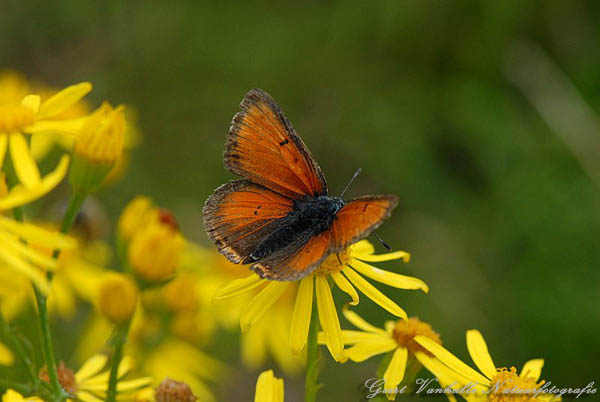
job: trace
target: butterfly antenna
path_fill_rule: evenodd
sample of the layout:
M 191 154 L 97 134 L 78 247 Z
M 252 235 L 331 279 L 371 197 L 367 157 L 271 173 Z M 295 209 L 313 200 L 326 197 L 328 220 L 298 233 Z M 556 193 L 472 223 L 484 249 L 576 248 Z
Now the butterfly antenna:
M 377 232 L 372 232 L 379 241 L 387 250 L 391 252 L 392 250 L 392 248 L 381 238 Z
M 342 192 L 340 196 L 342 198 L 349 187 L 359 174 L 361 173 L 362 169 L 360 168 L 358 168 Z

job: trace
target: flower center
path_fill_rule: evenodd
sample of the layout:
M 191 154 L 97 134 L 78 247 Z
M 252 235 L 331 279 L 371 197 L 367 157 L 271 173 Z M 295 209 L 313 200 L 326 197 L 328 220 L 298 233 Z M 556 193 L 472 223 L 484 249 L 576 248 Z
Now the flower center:
M 350 249 L 348 248 L 340 252 L 329 255 L 321 265 L 317 269 L 315 273 L 325 275 L 337 272 L 339 272 L 347 265 L 350 260 Z
M 22 129 L 34 123 L 34 115 L 31 109 L 21 105 L 2 105 L 0 108 L 0 133 L 8 133 L 21 132 Z
M 186 383 L 173 380 L 169 378 L 165 378 L 160 384 L 156 390 L 155 395 L 156 402 L 195 402 L 197 399 L 190 387 Z
M 66 366 L 62 360 L 57 367 L 58 380 L 63 389 L 70 393 L 75 393 L 78 391 L 78 387 L 73 370 L 72 370 Z M 50 381 L 47 369 L 45 368 L 40 370 L 39 377 L 42 381 L 49 383 Z
M 526 402 L 540 400 L 533 394 L 546 382 L 542 380 L 538 383 L 532 378 L 526 376 L 522 377 L 518 377 L 515 366 L 509 369 L 505 368 L 501 368 L 497 369 L 497 373 L 492 380 L 491 391 L 488 398 L 488 402 Z M 539 395 L 545 395 L 543 392 Z
M 434 332 L 430 324 L 421 321 L 417 318 L 411 317 L 406 320 L 399 320 L 393 330 L 392 335 L 397 344 L 406 348 L 412 353 L 419 352 L 424 352 L 429 355 L 431 354 L 414 340 L 415 337 L 421 335 L 429 338 L 435 342 L 441 345 L 441 339 L 438 333 Z

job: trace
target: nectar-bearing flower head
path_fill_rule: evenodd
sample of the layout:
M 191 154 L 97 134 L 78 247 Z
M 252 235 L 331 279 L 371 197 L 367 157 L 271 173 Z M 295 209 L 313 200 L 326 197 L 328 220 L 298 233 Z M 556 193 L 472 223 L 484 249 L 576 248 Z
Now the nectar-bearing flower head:
M 159 385 L 156 390 L 154 395 L 156 402 L 195 402 L 197 399 L 189 386 L 183 382 L 173 380 L 167 377 Z
M 123 149 L 125 126 L 124 107 L 119 105 L 116 109 L 106 102 L 87 118 L 76 138 L 73 152 L 74 158 L 70 173 L 70 181 L 75 190 L 81 193 L 86 194 L 97 190 L 120 157 Z
M 337 361 L 344 361 L 342 337 L 340 325 L 329 282 L 329 277 L 337 287 L 351 298 L 350 305 L 359 304 L 359 296 L 357 289 L 374 302 L 392 314 L 403 319 L 407 318 L 406 312 L 399 306 L 365 279 L 362 275 L 384 284 L 400 289 L 421 290 L 428 293 L 428 287 L 422 280 L 376 268 L 368 263 L 401 259 L 407 262 L 410 256 L 407 252 L 401 251 L 378 255 L 374 254 L 374 246 L 365 239 L 350 246 L 343 252 L 331 255 L 313 273 L 297 282 L 284 282 L 264 280 L 254 273 L 245 278 L 232 281 L 217 291 L 213 300 L 220 300 L 235 296 L 262 286 L 260 291 L 246 306 L 241 315 L 240 324 L 242 331 L 246 331 L 266 314 L 281 297 L 289 286 L 297 286 L 297 290 L 290 330 L 290 347 L 294 353 L 299 353 L 306 345 L 312 313 L 313 293 L 316 298 L 319 320 L 326 340 L 326 344 L 333 358 Z
M 132 318 L 137 308 L 138 296 L 138 289 L 134 282 L 126 276 L 121 274 L 113 273 L 106 276 L 102 282 L 99 289 L 98 300 L 99 307 L 103 314 L 113 322 L 118 324 L 126 322 Z
M 561 397 L 548 393 L 538 392 L 545 383 L 544 379 L 540 381 L 541 371 L 544 364 L 544 359 L 534 359 L 526 362 L 519 374 L 514 366 L 510 368 L 504 367 L 497 368 L 490 354 L 486 343 L 481 333 L 477 330 L 469 330 L 466 334 L 466 340 L 468 351 L 479 372 L 464 363 L 439 344 L 424 336 L 416 336 L 414 340 L 425 349 L 433 359 L 421 361 L 427 369 L 447 384 L 456 384 L 451 388 L 458 389 L 473 384 L 473 400 L 493 402 L 513 402 L 517 401 L 540 402 L 560 401 Z
M 131 241 L 128 248 L 128 258 L 129 264 L 137 277 L 146 282 L 155 283 L 164 281 L 171 277 L 179 263 L 185 242 L 181 234 L 170 224 L 160 221 L 156 222 L 151 222 L 132 237 Z
M 387 321 L 384 328 L 379 328 L 369 323 L 353 311 L 345 308 L 343 314 L 347 320 L 360 330 L 342 330 L 342 340 L 345 346 L 351 346 L 343 352 L 349 359 L 355 362 L 362 362 L 376 355 L 391 353 L 390 360 L 383 374 L 382 389 L 391 390 L 397 388 L 402 381 L 413 381 L 415 377 L 423 366 L 422 360 L 429 362 L 434 359 L 428 351 L 415 341 L 415 337 L 420 336 L 426 337 L 437 344 L 441 344 L 440 336 L 432 329 L 431 325 L 414 317 L 393 321 Z M 390 400 L 395 400 L 396 392 L 390 392 L 385 395 Z M 325 344 L 326 340 L 323 332 L 319 334 L 319 343 Z M 440 378 L 440 383 L 444 384 Z
M 10 155 L 14 169 L 20 183 L 25 187 L 30 188 L 39 185 L 41 179 L 39 171 L 35 162 L 24 134 L 39 135 L 46 134 L 50 132 L 73 136 L 78 133 L 85 118 L 68 119 L 62 118 L 61 114 L 81 100 L 92 88 L 91 84 L 86 82 L 68 87 L 42 102 L 39 95 L 25 95 L 20 102 L 15 99 L 8 99 L 4 102 L 0 102 L 0 167 L 2 166 L 7 149 L 10 149 Z
M 141 229 L 146 226 L 151 222 L 159 220 L 159 209 L 155 206 L 150 198 L 143 196 L 138 196 L 131 200 L 124 209 L 119 218 L 118 225 L 118 234 L 122 240 L 128 241 Z

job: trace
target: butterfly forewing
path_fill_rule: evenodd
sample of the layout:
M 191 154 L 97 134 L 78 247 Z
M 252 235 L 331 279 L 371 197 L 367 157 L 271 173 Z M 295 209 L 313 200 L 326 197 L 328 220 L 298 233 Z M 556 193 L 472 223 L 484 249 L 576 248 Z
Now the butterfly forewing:
M 293 201 L 281 195 L 263 187 L 245 180 L 237 180 L 222 185 L 207 199 L 203 211 L 203 216 L 205 228 L 210 239 L 214 242 L 221 253 L 234 263 L 239 263 L 246 257 L 270 234 L 285 224 L 285 218 L 293 208 Z
M 253 89 L 244 98 L 240 105 L 242 110 L 234 117 L 228 135 L 225 154 L 225 166 L 232 172 L 283 195 L 294 199 L 309 195 L 313 196 L 327 193 L 326 183 L 322 171 L 275 101 L 265 92 L 259 89 Z
M 378 196 L 364 196 L 356 198 L 346 203 L 336 216 L 330 229 L 332 236 L 332 251 L 340 251 L 352 244 L 366 237 L 379 226 L 391 215 L 391 211 L 398 205 L 398 197 L 394 195 L 380 195 Z

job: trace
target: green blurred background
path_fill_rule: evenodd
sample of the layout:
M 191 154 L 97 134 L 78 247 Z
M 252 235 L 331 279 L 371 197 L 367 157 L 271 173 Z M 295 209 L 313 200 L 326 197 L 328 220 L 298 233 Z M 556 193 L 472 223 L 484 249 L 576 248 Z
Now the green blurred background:
M 209 192 L 232 176 L 223 169 L 221 156 L 228 125 L 243 95 L 252 87 L 264 88 L 279 102 L 323 168 L 332 193 L 339 193 L 357 167 L 364 171 L 347 194 L 396 193 L 402 203 L 379 233 L 395 248 L 412 252 L 411 264 L 392 263 L 384 267 L 423 278 L 431 287 L 430 295 L 382 289 L 414 315 L 429 322 L 441 333 L 445 345 L 469 363 L 463 334 L 472 327 L 482 331 L 498 366 L 520 366 L 530 358 L 545 357 L 543 377 L 564 386 L 582 386 L 598 378 L 600 315 L 600 186 L 600 127 L 596 113 L 600 108 L 600 2 L 591 1 L 386 1 L 218 2 L 106 1 L 100 2 L 3 0 L 0 15 L 0 68 L 14 68 L 56 87 L 89 79 L 95 87 L 90 99 L 132 104 L 137 110 L 145 142 L 136 150 L 126 179 L 99 195 L 113 218 L 134 194 L 147 194 L 176 213 L 187 236 L 205 243 L 200 211 Z M 323 372 L 322 400 L 359 400 L 358 385 L 374 373 L 378 358 L 363 364 L 334 365 L 329 358 Z M 240 371 L 225 382 L 218 392 L 224 400 L 249 400 L 257 374 Z M 377 325 L 392 317 L 364 298 L 358 310 Z M 286 380 L 289 401 L 299 401 L 301 381 Z

